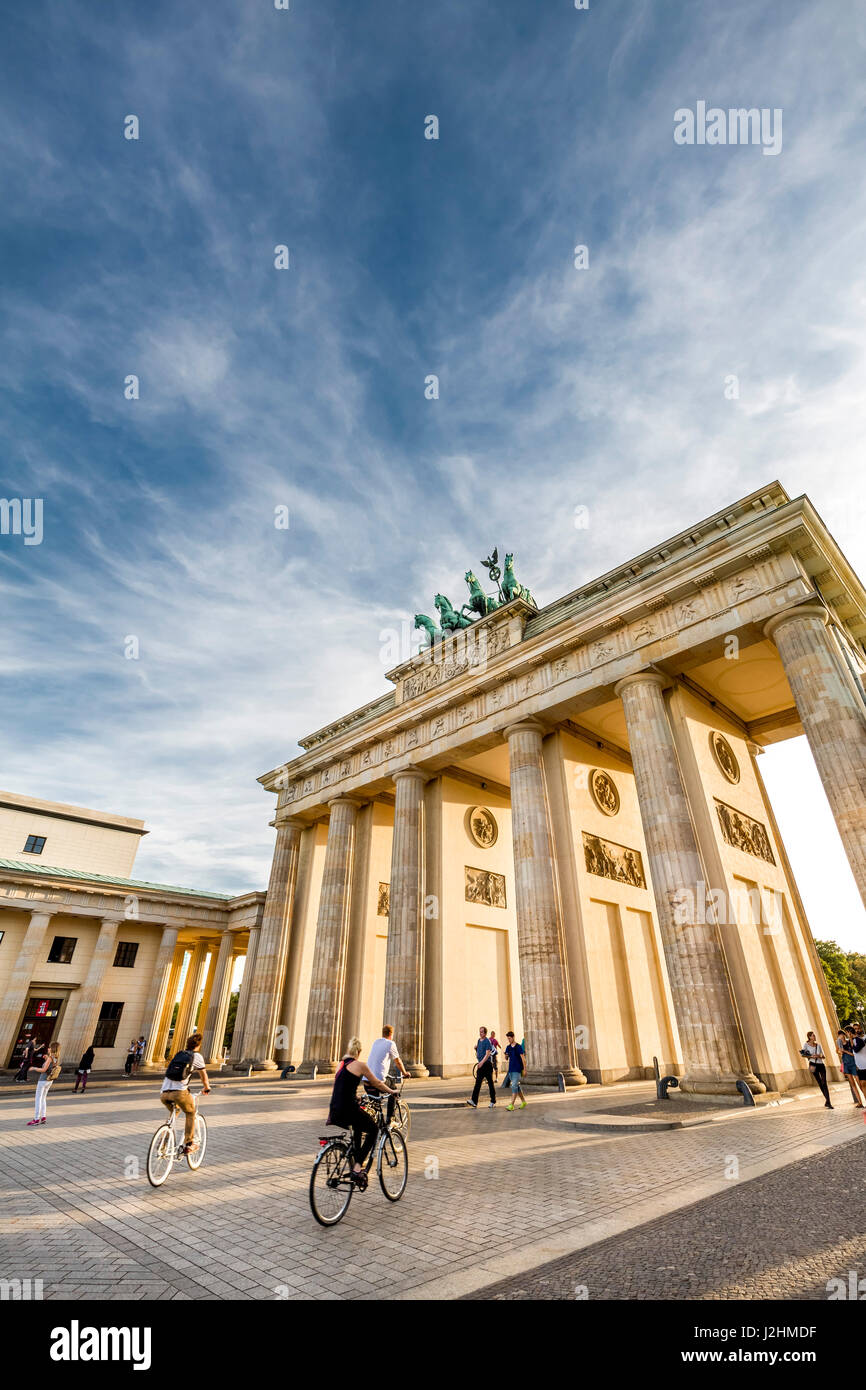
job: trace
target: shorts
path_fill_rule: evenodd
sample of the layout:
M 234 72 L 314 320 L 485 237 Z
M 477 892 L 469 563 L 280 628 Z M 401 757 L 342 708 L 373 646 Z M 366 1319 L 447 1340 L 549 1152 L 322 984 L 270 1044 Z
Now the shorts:
M 507 1081 L 513 1093 L 517 1093 L 521 1086 L 523 1078 L 523 1073 L 518 1071 L 510 1071 L 507 1076 Z
M 858 1074 L 854 1059 L 851 1055 L 846 1053 L 842 1057 L 843 1069 L 843 1074 L 847 1076 L 857 1076 Z

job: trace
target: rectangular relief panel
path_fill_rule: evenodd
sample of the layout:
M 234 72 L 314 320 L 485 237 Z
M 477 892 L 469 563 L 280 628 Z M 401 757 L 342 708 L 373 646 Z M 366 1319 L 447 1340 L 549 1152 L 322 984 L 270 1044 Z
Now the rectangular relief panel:
M 639 888 L 646 888 L 646 881 L 640 852 L 583 831 L 583 840 L 586 870 L 591 873 Z
M 505 875 L 495 872 L 464 866 L 465 880 L 465 901 L 503 909 L 507 907 Z
M 715 805 L 724 840 L 730 845 L 774 865 L 776 862 L 767 832 L 762 823 L 739 811 L 714 797 Z

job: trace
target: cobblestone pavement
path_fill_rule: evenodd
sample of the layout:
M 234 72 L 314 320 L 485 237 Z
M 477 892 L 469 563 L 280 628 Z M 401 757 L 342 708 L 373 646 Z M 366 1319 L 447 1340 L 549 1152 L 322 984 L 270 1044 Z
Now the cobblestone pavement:
M 733 1112 L 730 1120 L 687 1129 L 640 1134 L 574 1134 L 547 1121 L 612 1108 L 612 1091 L 534 1097 L 526 1111 L 423 1107 L 460 1096 L 466 1083 L 415 1083 L 409 1185 L 403 1201 L 390 1205 L 375 1185 L 354 1199 L 343 1223 L 328 1231 L 315 1225 L 308 1206 L 308 1180 L 327 1103 L 326 1087 L 219 1081 L 205 1102 L 210 1134 L 206 1161 L 198 1174 L 178 1165 L 162 1189 L 150 1189 L 144 1170 L 147 1145 L 163 1114 L 157 1098 L 158 1080 L 92 1086 L 82 1098 L 58 1082 L 50 1093 L 47 1126 L 28 1130 L 33 1091 L 3 1086 L 0 1099 L 0 1279 L 42 1279 L 45 1299 L 352 1298 L 456 1297 L 727 1187 L 726 1170 L 735 1156 L 743 1179 L 811 1152 L 863 1136 L 863 1124 L 845 1106 L 831 1112 L 800 1100 L 770 1113 Z M 724 1257 L 732 1283 L 743 1277 L 744 1261 L 725 1244 Z M 799 1217 L 817 1242 L 823 1238 L 803 1199 Z M 773 1222 L 765 1211 L 756 1230 L 758 1251 Z M 744 1267 L 762 1270 L 761 1255 L 752 1251 Z M 652 1093 L 643 1083 L 631 1090 L 630 1099 Z M 614 1285 L 607 1297 L 635 1296 Z
M 861 1281 L 866 1273 L 866 1152 L 863 1138 L 780 1169 L 612 1239 L 465 1297 L 501 1300 L 559 1300 L 581 1298 L 609 1300 L 757 1299 L 828 1300 L 828 1280 L 842 1278 L 846 1292 L 852 1287 L 851 1272 Z

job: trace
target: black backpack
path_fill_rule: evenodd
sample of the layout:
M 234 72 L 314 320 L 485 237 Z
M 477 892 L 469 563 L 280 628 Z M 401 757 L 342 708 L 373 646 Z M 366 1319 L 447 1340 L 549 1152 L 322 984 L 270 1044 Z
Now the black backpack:
M 184 1081 L 188 1079 L 192 1070 L 194 1058 L 194 1053 L 187 1050 L 181 1050 L 172 1057 L 169 1063 L 164 1078 L 176 1081 Z

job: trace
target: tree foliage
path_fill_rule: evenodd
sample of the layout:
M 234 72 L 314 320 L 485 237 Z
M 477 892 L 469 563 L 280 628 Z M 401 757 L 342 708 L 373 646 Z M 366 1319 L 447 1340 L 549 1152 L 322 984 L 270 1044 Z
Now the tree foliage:
M 840 1021 L 845 1022 L 855 1015 L 862 1016 L 866 1010 L 866 956 L 855 952 L 845 953 L 834 940 L 826 941 L 816 941 L 816 948 L 821 961 L 828 987 Z

